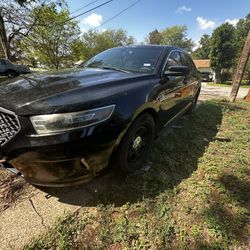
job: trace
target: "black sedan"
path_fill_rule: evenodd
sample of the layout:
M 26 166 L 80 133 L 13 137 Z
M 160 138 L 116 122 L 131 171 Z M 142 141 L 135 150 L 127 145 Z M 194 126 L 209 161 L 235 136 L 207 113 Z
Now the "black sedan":
M 200 91 L 200 76 L 190 56 L 182 49 L 168 46 L 145 45 L 114 48 L 103 52 L 84 62 L 79 68 L 75 69 L 22 76 L 2 82 L 0 86 L 0 161 L 5 168 L 18 172 L 30 183 L 43 186 L 63 186 L 81 183 L 94 176 L 109 164 L 118 172 L 124 174 L 131 173 L 144 165 L 153 142 L 163 128 L 170 125 L 172 121 L 185 112 L 191 112 L 195 107 Z
M 199 73 L 201 74 L 201 80 L 205 82 L 212 82 L 213 80 L 213 74 L 210 72 L 203 72 Z
M 31 73 L 30 69 L 26 66 L 22 65 L 18 65 L 13 63 L 9 60 L 4 58 L 5 59 L 0 59 L 0 75 L 6 76 L 10 78 L 13 78 L 21 74 L 24 74 Z

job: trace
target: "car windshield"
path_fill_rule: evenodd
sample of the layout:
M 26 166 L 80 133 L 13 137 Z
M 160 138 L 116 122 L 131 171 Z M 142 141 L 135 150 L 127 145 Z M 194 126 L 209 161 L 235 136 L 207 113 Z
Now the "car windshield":
M 80 65 L 81 67 L 98 68 L 110 69 L 122 71 L 145 73 L 153 73 L 157 64 L 158 60 L 160 56 L 163 51 L 163 47 L 149 47 L 145 48 L 141 47 L 142 48 L 128 47 L 122 47 L 120 48 L 115 48 L 107 50 L 97 55 Z

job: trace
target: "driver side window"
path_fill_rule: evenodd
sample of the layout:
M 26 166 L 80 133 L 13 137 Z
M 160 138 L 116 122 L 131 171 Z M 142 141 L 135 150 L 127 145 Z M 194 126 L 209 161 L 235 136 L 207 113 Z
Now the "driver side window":
M 175 51 L 171 52 L 171 53 L 167 61 L 167 63 L 165 69 L 166 70 L 168 70 L 169 67 L 172 66 L 182 65 L 181 61 L 181 57 L 179 52 L 178 51 Z

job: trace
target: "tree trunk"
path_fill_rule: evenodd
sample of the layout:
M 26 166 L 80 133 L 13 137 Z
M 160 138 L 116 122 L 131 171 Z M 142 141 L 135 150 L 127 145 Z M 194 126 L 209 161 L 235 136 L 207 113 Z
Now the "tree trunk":
M 4 54 L 5 58 L 10 59 L 11 56 L 10 51 L 10 45 L 8 41 L 6 31 L 4 22 L 3 17 L 1 13 L 1 10 L 0 13 L 0 40 L 1 44 Z
M 215 82 L 216 84 L 220 84 L 221 82 L 221 69 L 219 68 L 220 69 L 216 69 L 215 72 Z
M 235 102 L 240 86 L 247 64 L 249 58 L 250 48 L 250 31 L 249 31 L 240 57 L 235 74 L 234 76 L 232 88 L 230 96 L 230 100 L 231 102 Z

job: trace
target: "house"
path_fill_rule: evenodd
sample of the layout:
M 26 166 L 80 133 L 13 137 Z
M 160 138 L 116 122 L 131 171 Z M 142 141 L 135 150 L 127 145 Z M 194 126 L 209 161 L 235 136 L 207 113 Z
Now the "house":
M 193 60 L 197 69 L 201 72 L 201 75 L 202 81 L 214 81 L 215 75 L 215 74 L 210 64 L 210 59 L 200 59 L 198 60 Z
M 209 73 L 213 72 L 213 71 L 210 64 L 210 59 L 202 59 L 198 60 L 193 60 L 197 69 L 201 72 L 211 72 Z

